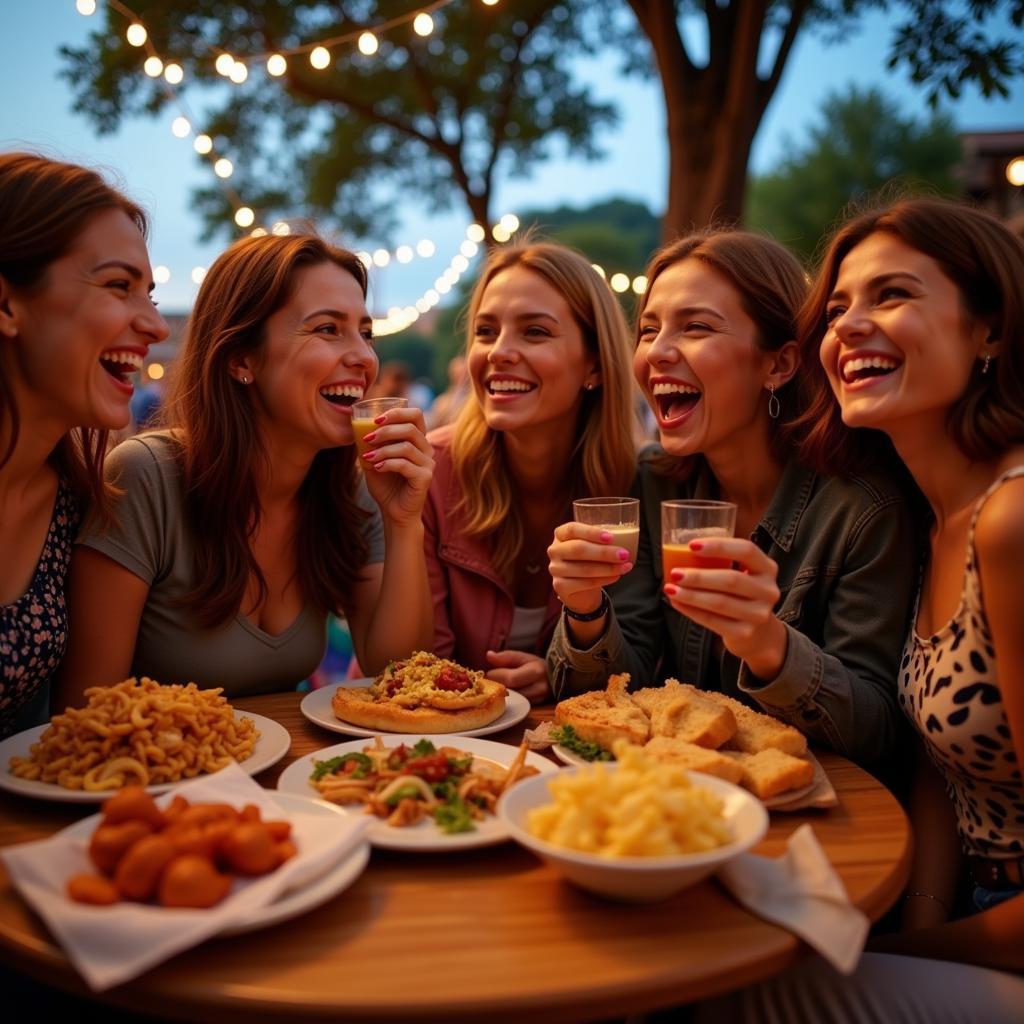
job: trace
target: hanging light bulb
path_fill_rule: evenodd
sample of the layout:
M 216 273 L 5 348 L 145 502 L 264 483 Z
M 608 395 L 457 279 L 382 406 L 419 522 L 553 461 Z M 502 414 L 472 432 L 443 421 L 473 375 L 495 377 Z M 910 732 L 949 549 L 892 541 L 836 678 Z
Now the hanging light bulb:
M 189 120 L 183 116 L 178 116 L 172 123 L 172 133 L 179 138 L 184 138 L 188 136 L 191 131 L 191 126 Z
M 434 255 L 436 251 L 436 247 L 434 243 L 427 239 L 425 239 L 418 242 L 416 248 L 417 253 L 423 258 L 428 258 Z
M 290 225 L 284 221 L 277 221 L 272 227 L 271 232 L 276 236 L 285 236 L 290 235 L 291 231 Z
M 399 263 L 407 264 L 413 259 L 414 255 L 412 247 L 407 245 L 403 245 L 398 247 L 395 253 L 395 257 Z
M 234 217 L 235 222 L 239 227 L 246 228 L 252 225 L 255 220 L 255 213 L 250 207 L 244 206 L 236 210 Z
M 126 32 L 126 37 L 129 44 L 135 47 L 140 47 L 145 44 L 148 34 L 144 26 L 141 23 L 135 22 L 130 24 Z
M 191 279 L 196 284 L 202 284 L 207 272 L 205 267 L 197 266 L 191 271 Z
M 170 281 L 171 275 L 169 268 L 163 265 L 159 265 L 153 268 L 153 279 L 155 284 L 165 284 Z
M 479 249 L 478 244 L 474 241 L 467 239 L 461 244 L 460 249 L 461 254 L 468 259 L 473 258 L 477 253 Z
M 434 31 L 434 21 L 430 14 L 425 12 L 420 12 L 415 18 L 413 22 L 414 31 L 421 37 L 429 36 Z
M 203 134 L 199 134 L 195 139 L 193 144 L 195 151 L 201 155 L 209 154 L 212 150 L 213 146 L 213 142 L 209 135 Z
M 373 261 L 375 265 L 381 268 L 386 267 L 390 261 L 390 254 L 386 249 L 380 248 L 373 252 Z
M 366 31 L 359 36 L 357 45 L 361 53 L 367 56 L 371 56 L 377 52 L 379 47 L 378 39 L 374 33 Z
M 648 281 L 647 277 L 643 275 L 639 275 L 632 280 L 632 289 L 635 294 L 642 295 L 647 290 Z
M 486 231 L 479 223 L 473 223 L 467 228 L 466 235 L 469 240 L 478 243 L 482 242 L 486 236 Z
M 316 70 L 325 70 L 331 63 L 330 53 L 325 47 L 319 46 L 312 50 L 309 57 L 310 63 Z
M 229 178 L 233 173 L 234 168 L 232 162 L 226 158 L 219 158 L 214 165 L 214 171 L 217 176 L 224 179 Z
M 612 275 L 609 283 L 614 291 L 618 293 L 623 293 L 629 289 L 630 285 L 630 280 L 626 274 L 620 272 Z
M 236 84 L 242 84 L 247 80 L 248 74 L 248 69 L 247 65 L 240 61 L 236 61 L 229 76 L 232 82 Z
M 76 0 L 76 9 L 78 13 L 84 16 L 90 16 L 96 12 L 96 4 L 95 0 Z
M 284 56 L 277 54 L 272 54 L 267 61 L 267 70 L 270 75 L 277 77 L 284 75 L 287 69 L 287 61 Z
M 150 56 L 144 63 L 143 68 L 145 73 L 150 77 L 155 78 L 160 76 L 163 71 L 163 62 L 158 56 Z
M 176 63 L 169 63 L 164 70 L 164 76 L 167 82 L 172 85 L 176 85 L 181 83 L 184 77 L 182 67 Z
M 228 53 L 221 53 L 217 58 L 215 62 L 215 68 L 218 73 L 225 77 L 230 77 L 230 75 L 235 63 L 235 59 Z

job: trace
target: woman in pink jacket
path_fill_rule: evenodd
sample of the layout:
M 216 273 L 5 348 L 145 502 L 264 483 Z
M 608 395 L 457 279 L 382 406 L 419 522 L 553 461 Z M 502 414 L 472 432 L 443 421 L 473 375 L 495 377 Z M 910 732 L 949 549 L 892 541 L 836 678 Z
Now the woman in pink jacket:
M 530 242 L 495 250 L 484 268 L 470 300 L 466 357 L 472 394 L 455 423 L 430 434 L 437 465 L 424 513 L 428 568 L 435 609 L 434 652 L 480 670 L 535 702 L 550 694 L 543 656 L 561 608 L 552 590 L 546 554 L 555 526 L 572 516 L 571 501 L 585 496 L 616 496 L 628 493 L 635 468 L 630 338 L 620 307 L 605 281 L 582 255 L 557 244 Z

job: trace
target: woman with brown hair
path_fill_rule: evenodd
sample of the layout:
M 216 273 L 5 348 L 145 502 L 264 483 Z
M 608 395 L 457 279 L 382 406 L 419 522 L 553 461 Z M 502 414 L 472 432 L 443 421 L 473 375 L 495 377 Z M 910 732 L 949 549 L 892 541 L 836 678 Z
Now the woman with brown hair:
M 671 677 L 745 700 L 862 763 L 881 764 L 893 748 L 898 720 L 894 684 L 915 562 L 910 513 L 893 478 L 880 471 L 840 475 L 842 448 L 816 463 L 800 457 L 810 396 L 826 385 L 819 362 L 802 358 L 796 340 L 796 315 L 807 289 L 803 271 L 791 253 L 767 238 L 736 231 L 708 231 L 671 243 L 653 257 L 639 311 L 633 371 L 658 420 L 661 447 L 642 457 L 635 493 L 641 498 L 641 543 L 635 568 L 596 529 L 569 522 L 559 527 L 549 551 L 550 571 L 564 610 L 548 655 L 556 696 L 603 686 L 609 672 L 629 672 L 638 687 Z M 735 538 L 695 538 L 689 548 L 721 566 L 675 569 L 663 579 L 660 504 L 673 499 L 725 500 L 737 505 Z
M 542 700 L 550 693 L 543 656 L 560 609 L 544 567 L 544 553 L 555 526 L 569 515 L 573 498 L 623 494 L 635 471 L 628 332 L 618 303 L 607 284 L 583 255 L 558 244 L 529 241 L 494 250 L 480 276 L 469 303 L 466 357 L 471 393 L 454 424 L 431 433 L 438 464 L 424 516 L 435 621 L 434 651 L 480 670 L 532 700 Z
M 1019 765 L 1024 748 L 1024 638 L 1020 616 L 1024 584 L 1024 244 L 1004 225 L 983 211 L 937 199 L 910 199 L 858 216 L 840 228 L 831 241 L 801 320 L 801 337 L 817 350 L 831 385 L 814 411 L 824 435 L 841 420 L 866 445 L 878 431 L 889 437 L 932 508 L 930 542 L 898 677 L 899 702 L 920 739 L 910 810 L 916 840 L 900 932 L 873 939 L 854 976 L 844 978 L 815 960 L 774 981 L 709 1005 L 699 1019 L 807 1022 L 841 1018 L 852 1021 L 1020 1021 L 1024 997 L 1024 792 Z
M 130 420 L 131 375 L 141 368 L 148 346 L 167 337 L 167 327 L 151 302 L 152 278 L 146 247 L 146 218 L 142 210 L 91 170 L 27 153 L 0 154 L 0 737 L 46 719 L 49 683 L 64 654 L 67 637 L 65 578 L 74 535 L 84 509 L 102 519 L 109 504 L 102 471 L 108 431 L 124 428 Z
M 434 465 L 419 410 L 398 408 L 379 417 L 361 475 L 356 470 L 351 409 L 376 378 L 377 358 L 371 346 L 372 322 L 365 306 L 366 272 L 358 258 L 310 234 L 240 240 L 215 261 L 200 288 L 167 404 L 163 430 L 126 441 L 110 455 L 113 479 L 122 492 L 115 528 L 85 530 L 75 554 L 70 595 L 73 630 L 64 675 L 64 696 L 73 702 L 87 686 L 143 673 L 165 683 L 190 681 L 224 688 L 229 697 L 292 688 L 316 668 L 325 648 L 327 612 L 346 614 L 360 661 L 369 672 L 430 643 L 432 627 L 420 514 Z

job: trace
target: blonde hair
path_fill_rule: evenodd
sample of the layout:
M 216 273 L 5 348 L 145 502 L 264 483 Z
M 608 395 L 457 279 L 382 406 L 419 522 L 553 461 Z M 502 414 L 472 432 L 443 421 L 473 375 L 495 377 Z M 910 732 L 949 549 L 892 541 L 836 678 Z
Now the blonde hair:
M 633 437 L 634 408 L 630 334 L 619 304 L 606 283 L 582 254 L 559 244 L 529 240 L 492 251 L 469 302 L 466 349 L 472 345 L 475 320 L 486 288 L 500 272 L 519 266 L 540 276 L 566 300 L 589 353 L 596 356 L 602 382 L 600 388 L 584 392 L 576 439 L 567 473 L 573 497 L 626 494 L 635 473 L 636 453 Z M 454 472 L 462 495 L 454 510 L 464 515 L 466 534 L 491 540 L 495 568 L 505 576 L 522 550 L 524 535 L 512 492 L 501 433 L 489 428 L 478 400 L 465 403 L 455 423 L 450 450 Z

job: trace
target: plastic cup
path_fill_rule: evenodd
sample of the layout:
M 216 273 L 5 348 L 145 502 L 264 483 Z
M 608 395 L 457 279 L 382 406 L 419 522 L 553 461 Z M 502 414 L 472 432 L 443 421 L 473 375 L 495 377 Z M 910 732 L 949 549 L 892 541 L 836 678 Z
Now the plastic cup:
M 366 435 L 372 432 L 377 426 L 375 419 L 382 414 L 392 409 L 408 407 L 408 399 L 393 397 L 383 397 L 381 398 L 365 399 L 354 404 L 352 408 L 352 423 L 357 453 L 360 459 L 370 450 L 370 446 L 365 441 Z
M 737 507 L 734 503 L 718 501 L 694 500 L 676 500 L 661 502 L 663 579 L 666 583 L 670 582 L 672 569 L 703 568 L 732 568 L 732 559 L 705 556 L 690 549 L 689 541 L 717 537 L 732 537 L 734 533 Z
M 638 499 L 615 497 L 596 497 L 576 500 L 573 503 L 574 518 L 576 522 L 599 527 L 613 535 L 614 541 L 617 545 L 628 550 L 630 556 L 629 561 L 635 564 L 638 552 L 640 524 L 640 504 Z

